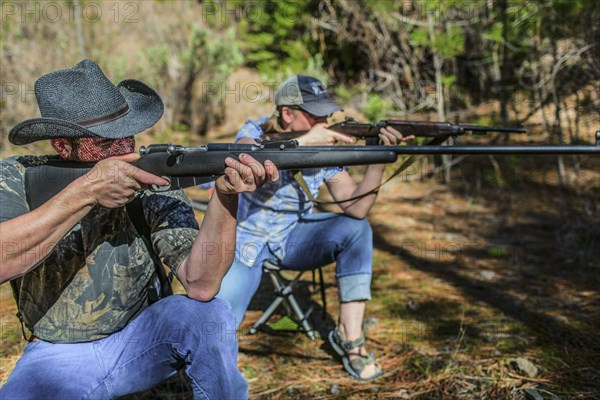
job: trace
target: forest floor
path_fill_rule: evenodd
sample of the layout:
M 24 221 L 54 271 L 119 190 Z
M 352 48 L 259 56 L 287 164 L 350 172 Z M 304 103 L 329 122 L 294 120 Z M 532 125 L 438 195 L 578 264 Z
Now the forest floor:
M 270 283 L 264 278 L 239 331 L 239 366 L 250 385 L 251 399 L 312 399 L 341 398 L 452 399 L 506 398 L 529 399 L 600 399 L 600 183 L 600 163 L 596 157 L 582 157 L 577 180 L 563 187 L 558 182 L 555 157 L 481 157 L 468 157 L 454 167 L 452 181 L 445 185 L 441 173 L 428 174 L 432 166 L 420 162 L 384 187 L 369 217 L 374 232 L 373 299 L 368 303 L 365 325 L 369 349 L 375 353 L 385 375 L 369 383 L 352 380 L 324 338 L 339 318 L 333 266 L 325 269 L 327 307 L 324 319 L 319 293 L 311 293 L 311 274 L 306 274 L 297 296 L 303 306 L 316 305 L 310 319 L 321 337 L 313 342 L 304 333 L 248 333 L 248 329 L 274 297 Z M 8 377 L 24 345 L 9 285 L 0 286 L 0 384 Z M 191 393 L 182 374 L 143 394 L 133 395 L 129 399 L 191 399 Z M 215 133 L 218 142 L 232 139 L 225 134 Z M 192 198 L 205 194 L 189 191 Z M 567 165 L 572 165 L 574 158 L 566 158 Z

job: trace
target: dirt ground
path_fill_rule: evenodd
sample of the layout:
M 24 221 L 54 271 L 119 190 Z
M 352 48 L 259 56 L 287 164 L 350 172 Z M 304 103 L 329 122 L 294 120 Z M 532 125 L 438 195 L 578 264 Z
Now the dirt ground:
M 600 365 L 598 336 L 600 265 L 598 261 L 600 224 L 598 189 L 599 175 L 595 173 L 589 182 L 595 182 L 595 193 L 580 194 L 558 189 L 552 182 L 552 175 L 523 177 L 524 181 L 507 183 L 505 187 L 486 185 L 483 173 L 494 173 L 484 158 L 460 169 L 468 173 L 448 186 L 430 181 L 395 182 L 383 191 L 369 218 L 373 227 L 375 248 L 373 285 L 374 299 L 369 303 L 367 319 L 369 346 L 377 355 L 386 375 L 372 383 L 357 383 L 346 374 L 324 340 L 312 342 L 303 335 L 288 337 L 242 335 L 240 339 L 240 366 L 251 381 L 251 391 L 255 398 L 522 398 L 554 398 L 597 398 L 600 394 Z M 312 315 L 323 337 L 337 319 L 337 299 L 331 267 L 326 278 L 328 285 L 327 319 L 323 322 L 320 311 Z M 252 305 L 244 327 L 256 320 L 270 299 L 270 286 L 265 284 L 265 289 Z M 546 159 L 546 168 L 552 168 L 552 160 Z M 318 294 L 312 300 L 319 303 Z

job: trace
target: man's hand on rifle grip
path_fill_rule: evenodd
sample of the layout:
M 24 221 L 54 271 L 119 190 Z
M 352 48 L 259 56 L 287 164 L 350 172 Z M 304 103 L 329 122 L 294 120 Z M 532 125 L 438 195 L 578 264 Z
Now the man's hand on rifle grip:
M 165 185 L 169 183 L 166 180 L 136 167 L 131 163 L 139 158 L 139 154 L 134 153 L 122 155 L 108 158 L 98 162 L 88 173 L 79 179 L 79 181 L 83 187 L 82 193 L 91 196 L 90 201 L 93 204 L 99 204 L 108 208 L 115 208 L 123 206 L 133 199 L 137 191 L 142 190 L 151 185 Z

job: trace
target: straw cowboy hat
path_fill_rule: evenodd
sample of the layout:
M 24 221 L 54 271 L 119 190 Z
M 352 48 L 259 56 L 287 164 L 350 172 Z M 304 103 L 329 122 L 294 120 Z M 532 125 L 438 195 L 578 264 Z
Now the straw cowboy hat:
M 90 60 L 83 60 L 72 68 L 56 71 L 43 76 L 35 82 L 35 93 L 42 118 L 29 119 L 18 124 L 9 133 L 9 141 L 16 145 L 22 145 L 45 139 L 64 138 L 100 137 L 115 139 L 132 136 L 153 126 L 162 116 L 164 109 L 162 99 L 153 89 L 141 82 L 133 79 L 125 80 L 115 85 L 110 82 L 96 63 Z

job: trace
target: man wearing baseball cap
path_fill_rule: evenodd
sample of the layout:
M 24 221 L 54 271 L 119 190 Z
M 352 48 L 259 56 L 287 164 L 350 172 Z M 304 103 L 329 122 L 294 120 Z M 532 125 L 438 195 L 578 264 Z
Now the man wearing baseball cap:
M 35 92 L 42 117 L 21 122 L 10 131 L 9 140 L 16 146 L 47 139 L 60 156 L 14 157 L 0 161 L 0 220 L 2 261 L 0 283 L 11 282 L 22 325 L 30 334 L 22 356 L 0 392 L 1 399 L 111 399 L 148 389 L 185 368 L 196 399 L 244 399 L 248 397 L 247 383 L 237 368 L 237 343 L 233 318 L 226 303 L 214 297 L 233 259 L 228 253 L 206 254 L 205 244 L 234 245 L 238 192 L 254 190 L 265 181 L 277 179 L 277 170 L 271 162 L 261 165 L 248 155 L 241 155 L 239 160 L 227 159 L 225 175 L 216 181 L 216 189 L 199 229 L 188 200 L 182 191 L 155 193 L 145 189 L 151 185 L 167 185 L 165 180 L 131 165 L 136 159 L 134 135 L 152 127 L 163 114 L 163 102 L 157 93 L 143 82 L 129 79 L 114 86 L 94 61 L 84 60 L 73 67 L 49 73 L 36 81 Z M 90 162 L 93 168 L 44 201 L 33 201 L 54 188 L 50 164 L 64 165 L 67 173 L 79 167 L 89 167 Z M 168 266 L 184 287 L 188 295 L 171 295 L 161 298 L 157 280 L 163 264 Z
M 367 353 L 362 325 L 365 311 L 365 302 L 371 298 L 370 287 L 372 268 L 372 231 L 366 217 L 378 194 L 373 193 L 352 201 L 343 201 L 370 192 L 381 183 L 384 165 L 370 165 L 361 182 L 355 182 L 345 168 L 302 169 L 305 185 L 295 180 L 293 171 L 281 171 L 279 182 L 269 182 L 255 192 L 241 195 L 238 216 L 236 256 L 232 267 L 224 279 L 218 297 L 228 301 L 238 321 L 242 321 L 246 309 L 260 282 L 263 261 L 271 260 L 290 270 L 312 269 L 335 262 L 340 306 L 339 325 L 328 334 L 331 345 L 341 357 L 346 371 L 357 380 L 371 380 L 383 374 L 372 354 Z M 300 137 L 293 136 L 302 145 L 330 145 L 338 142 L 353 143 L 353 138 L 327 129 L 327 116 L 342 109 L 319 80 L 313 77 L 298 75 L 291 77 L 281 84 L 275 95 L 276 110 L 271 117 L 248 121 L 237 134 L 236 141 L 240 143 L 254 143 L 256 139 L 267 137 L 276 132 L 279 138 L 285 138 L 285 132 L 308 131 Z M 309 190 L 314 198 L 318 196 L 319 188 L 323 182 L 342 209 L 343 214 L 327 213 L 312 214 L 313 204 L 304 190 Z M 379 136 L 383 145 L 396 145 L 399 141 L 410 140 L 392 128 L 383 128 Z
M 343 109 L 336 101 L 331 98 L 327 90 L 319 80 L 308 76 L 297 75 L 289 78 L 284 82 L 275 94 L 275 103 L 278 107 L 285 106 L 295 106 L 312 115 L 323 117 Z

